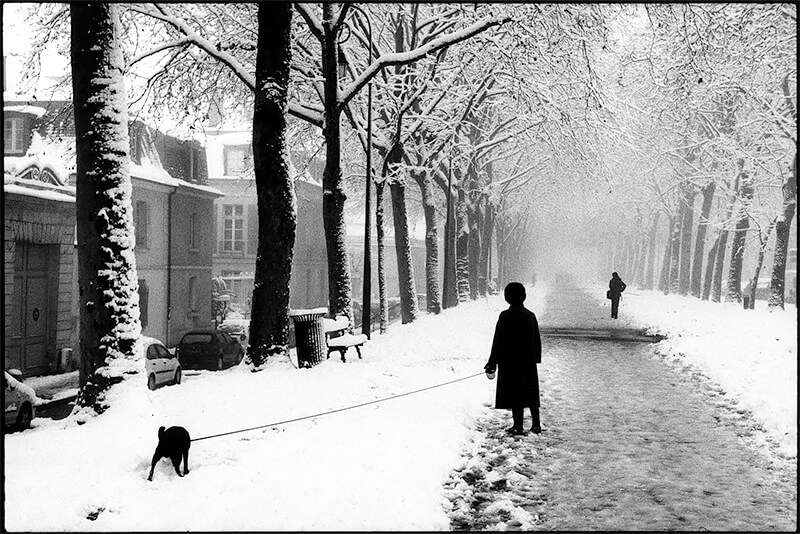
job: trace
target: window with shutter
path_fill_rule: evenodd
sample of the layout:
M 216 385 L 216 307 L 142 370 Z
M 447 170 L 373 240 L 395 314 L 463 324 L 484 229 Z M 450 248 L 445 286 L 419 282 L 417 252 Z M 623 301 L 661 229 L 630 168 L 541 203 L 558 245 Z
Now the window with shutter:
M 196 213 L 191 213 L 190 217 L 189 240 L 189 246 L 190 250 L 196 251 L 199 247 L 199 239 L 198 235 L 199 229 L 199 223 L 198 218 Z
M 218 253 L 221 249 L 221 241 L 220 226 L 218 216 L 219 210 L 216 202 L 213 206 L 213 219 L 214 236 L 212 239 L 214 243 L 214 248 L 213 252 Z
M 141 326 L 143 330 L 147 327 L 148 321 L 149 290 L 146 282 L 143 278 L 138 280 L 139 288 L 138 292 L 139 296 L 140 318 Z
M 224 147 L 224 171 L 226 176 L 238 176 L 243 174 L 252 169 L 252 151 L 249 145 L 232 145 Z
M 257 255 L 258 239 L 258 210 L 257 205 L 247 205 L 248 215 L 248 226 L 247 230 L 248 240 L 248 249 L 247 253 L 253 255 Z
M 25 149 L 23 140 L 24 120 L 18 117 L 4 119 L 4 154 L 22 154 Z
M 196 277 L 190 277 L 188 281 L 188 307 L 191 313 L 197 311 L 197 298 Z
M 144 201 L 136 201 L 134 205 L 135 247 L 144 249 L 148 248 L 149 205 Z

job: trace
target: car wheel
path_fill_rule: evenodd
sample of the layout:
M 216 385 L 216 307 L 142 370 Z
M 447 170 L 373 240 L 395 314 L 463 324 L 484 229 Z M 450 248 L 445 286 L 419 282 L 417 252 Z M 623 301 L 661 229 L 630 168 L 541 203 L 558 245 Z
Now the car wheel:
M 151 391 L 156 389 L 156 382 L 155 375 L 151 374 L 148 379 L 148 387 Z
M 176 371 L 175 373 L 174 384 L 176 384 L 176 385 L 181 383 L 182 373 L 180 366 Z
M 217 370 L 222 370 L 224 367 L 224 361 L 222 356 L 220 356 L 217 361 Z
M 24 404 L 21 408 L 17 418 L 17 426 L 19 430 L 24 430 L 30 428 L 31 425 L 32 415 L 31 407 L 27 404 Z

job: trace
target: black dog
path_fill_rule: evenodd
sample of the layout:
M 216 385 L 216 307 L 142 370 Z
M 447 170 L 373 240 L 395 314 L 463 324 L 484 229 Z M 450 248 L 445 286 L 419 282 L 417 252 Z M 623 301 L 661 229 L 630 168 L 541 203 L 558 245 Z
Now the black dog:
M 188 465 L 188 455 L 190 444 L 190 436 L 188 432 L 185 428 L 178 426 L 174 426 L 167 429 L 162 425 L 158 432 L 159 441 L 152 459 L 151 468 L 148 480 L 152 480 L 154 468 L 160 459 L 166 457 L 170 458 L 177 474 L 182 477 L 189 472 Z M 180 473 L 180 465 L 181 457 L 183 458 L 184 466 L 184 474 Z

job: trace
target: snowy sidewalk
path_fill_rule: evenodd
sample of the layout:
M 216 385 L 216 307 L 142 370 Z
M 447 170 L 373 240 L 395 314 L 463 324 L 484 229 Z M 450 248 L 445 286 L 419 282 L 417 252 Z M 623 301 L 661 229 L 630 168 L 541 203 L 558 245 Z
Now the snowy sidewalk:
M 509 414 L 499 410 L 478 424 L 486 439 L 476 441 L 465 453 L 464 464 L 452 474 L 448 487 L 453 504 L 452 525 L 454 529 L 638 530 L 796 530 L 796 474 L 791 463 L 773 460 L 746 444 L 752 420 L 729 399 L 722 403 L 719 389 L 691 374 L 680 372 L 653 353 L 653 344 L 567 340 L 550 338 L 543 341 L 543 359 L 540 369 L 543 434 L 513 439 L 503 433 L 509 425 Z M 614 322 L 596 298 L 580 291 L 550 292 L 545 312 L 538 318 L 543 326 L 589 325 L 593 328 L 627 328 L 636 322 Z

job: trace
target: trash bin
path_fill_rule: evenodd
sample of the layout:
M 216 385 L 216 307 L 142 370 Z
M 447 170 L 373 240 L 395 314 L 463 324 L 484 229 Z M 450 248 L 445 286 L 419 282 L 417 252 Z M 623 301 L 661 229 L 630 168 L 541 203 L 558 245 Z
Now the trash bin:
M 295 310 L 288 312 L 294 323 L 295 336 L 298 364 L 300 368 L 311 368 L 324 360 L 327 347 L 324 332 L 323 318 L 327 312 L 327 308 L 318 308 L 310 310 Z

